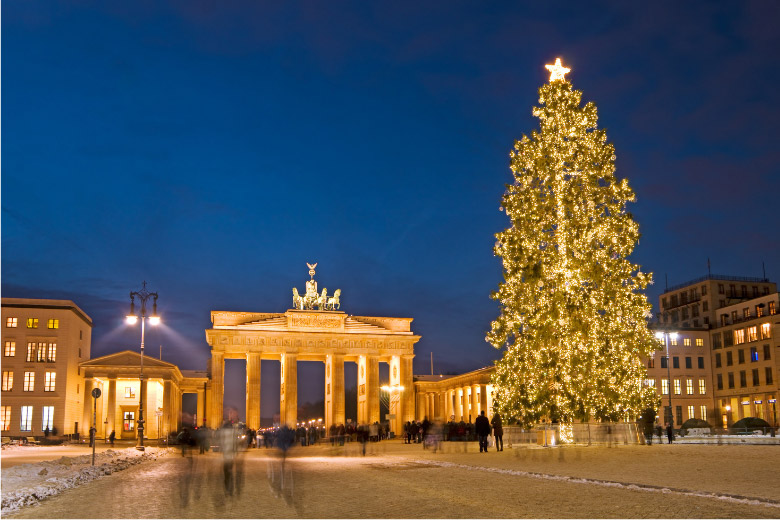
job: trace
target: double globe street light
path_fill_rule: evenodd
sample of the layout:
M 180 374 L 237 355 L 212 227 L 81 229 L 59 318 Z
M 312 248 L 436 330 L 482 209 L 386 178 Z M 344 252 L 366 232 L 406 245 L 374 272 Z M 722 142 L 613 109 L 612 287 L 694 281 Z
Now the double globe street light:
M 150 325 L 154 326 L 160 324 L 160 318 L 157 314 L 157 304 L 158 294 L 155 292 L 149 292 L 146 288 L 146 283 L 144 280 L 142 290 L 130 292 L 131 305 L 130 312 L 126 317 L 126 322 L 131 325 L 136 324 L 140 316 L 141 324 L 141 342 L 140 346 L 141 352 L 140 372 L 139 377 L 140 384 L 139 399 L 139 414 L 137 422 L 138 439 L 137 450 L 144 451 L 144 401 L 146 396 L 145 387 L 143 380 L 143 360 L 144 354 L 145 320 L 149 320 Z M 153 298 L 153 307 L 151 316 L 147 316 L 147 311 L 146 304 L 149 298 Z M 140 315 L 137 315 L 135 309 L 135 298 L 138 297 L 140 304 Z

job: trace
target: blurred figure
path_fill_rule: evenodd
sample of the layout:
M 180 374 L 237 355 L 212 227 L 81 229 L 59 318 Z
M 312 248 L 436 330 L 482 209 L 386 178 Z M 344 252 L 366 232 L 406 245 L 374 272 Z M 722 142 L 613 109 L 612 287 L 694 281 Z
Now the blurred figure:
M 496 451 L 503 451 L 503 432 L 502 419 L 499 413 L 497 411 L 490 422 L 493 427 L 493 433 L 495 441 Z
M 116 435 L 114 430 L 112 430 L 109 436 L 109 442 L 111 447 L 114 447 L 114 443 Z
M 225 422 L 219 432 L 219 443 L 222 454 L 223 477 L 225 493 L 229 495 L 233 494 L 235 487 L 235 461 L 237 454 L 237 444 L 236 433 L 229 422 Z
M 490 434 L 491 426 L 483 410 L 476 420 L 474 425 L 476 436 L 477 434 L 480 449 L 480 453 L 488 451 L 488 445 L 487 438 Z

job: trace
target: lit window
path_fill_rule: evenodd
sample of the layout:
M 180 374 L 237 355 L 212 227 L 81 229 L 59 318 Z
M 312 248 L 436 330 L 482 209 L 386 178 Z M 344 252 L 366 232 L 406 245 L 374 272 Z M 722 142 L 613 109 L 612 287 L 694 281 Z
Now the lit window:
M 745 342 L 745 330 L 743 329 L 736 329 L 733 331 L 734 335 L 734 344 L 741 344 Z
M 684 338 L 683 341 L 683 345 L 686 346 L 690 346 L 691 344 L 690 338 Z
M 763 308 L 761 305 L 756 305 L 755 307 L 756 313 L 756 317 L 761 317 L 764 315 Z
M 687 407 L 688 417 L 690 419 L 695 418 L 695 407 L 692 405 L 691 405 Z
M 655 387 L 656 385 L 656 380 L 654 379 L 646 379 L 645 381 L 645 385 L 649 387 Z
M 756 326 L 752 326 L 747 328 L 747 341 L 755 341 L 758 339 L 757 328 Z
M 703 395 L 706 394 L 706 380 L 700 377 L 699 382 L 699 394 Z
M 692 395 L 694 393 L 693 386 L 693 379 L 689 377 L 686 381 L 686 391 L 688 395 Z
M 15 356 L 15 341 L 5 341 L 4 352 L 4 356 L 9 357 Z
M 134 430 L 134 412 L 123 412 L 123 431 L 129 432 Z
M 28 318 L 27 321 L 27 328 L 38 328 L 38 322 L 39 322 L 38 318 Z
M 33 406 L 21 406 L 20 429 L 22 431 L 31 431 L 31 424 L 33 412 Z
M 759 357 L 757 347 L 751 347 L 750 352 L 751 362 L 755 362 L 759 361 Z
M 46 371 L 45 374 L 45 380 L 44 391 L 55 391 L 56 381 L 56 372 L 52 371 Z
M 674 382 L 674 394 L 676 395 L 680 395 L 681 393 L 681 380 L 679 379 L 675 379 Z
M 42 423 L 42 430 L 53 430 L 54 407 L 52 406 L 43 406 Z
M 707 419 L 707 408 L 705 405 L 701 405 L 700 407 L 700 411 L 701 419 L 706 421 Z
M 49 329 L 58 329 L 59 327 L 59 320 L 57 319 L 49 319 L 47 323 L 48 330 Z
M 662 387 L 662 395 L 668 395 L 669 393 L 669 386 L 668 381 L 667 379 L 663 379 L 662 381 L 661 379 Z
M 765 323 L 761 324 L 761 338 L 763 339 L 767 339 L 771 337 L 771 328 L 770 323 Z
M 11 407 L 7 405 L 3 405 L 0 410 L 0 429 L 4 431 L 10 430 L 11 411 Z
M 37 356 L 37 361 L 40 362 L 44 362 L 46 359 L 46 343 L 40 342 L 42 343 L 38 343 Z
M 703 343 L 703 338 L 696 338 L 695 342 L 696 346 L 703 346 L 704 342 Z
M 26 361 L 30 362 L 34 361 L 35 357 L 36 345 L 34 342 L 28 342 L 27 348 L 27 352 Z
M 56 343 L 49 343 L 48 346 L 48 350 L 47 361 L 50 362 L 55 362 L 56 360 L 56 353 L 57 347 Z
M 768 311 L 770 315 L 774 315 L 776 312 L 775 302 L 774 301 L 770 301 L 769 303 L 768 301 Z
M 135 392 L 134 388 L 130 386 L 126 386 L 125 389 L 125 398 L 134 398 L 135 396 Z
M 18 318 L 14 317 L 8 317 L 6 320 L 6 327 L 12 328 L 16 328 L 18 325 Z
M 670 342 L 671 345 L 673 346 L 677 346 L 678 344 L 677 338 L 672 338 Z
M 743 307 L 743 318 L 747 319 L 748 318 L 750 317 L 750 312 L 749 307 L 745 307 L 744 309 Z
M 25 372 L 24 377 L 24 386 L 23 390 L 29 392 L 34 391 L 35 376 L 35 372 Z
M 2 391 L 11 391 L 13 388 L 13 371 L 2 371 Z

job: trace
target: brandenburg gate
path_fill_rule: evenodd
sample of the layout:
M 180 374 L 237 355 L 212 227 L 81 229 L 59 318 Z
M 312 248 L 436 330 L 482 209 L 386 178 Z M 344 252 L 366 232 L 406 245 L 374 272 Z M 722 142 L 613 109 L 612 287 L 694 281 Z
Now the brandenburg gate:
M 297 361 L 319 361 L 325 364 L 325 425 L 345 424 L 344 362 L 356 362 L 358 367 L 358 424 L 380 422 L 380 396 L 379 363 L 389 363 L 391 429 L 398 434 L 402 431 L 402 424 L 415 418 L 414 388 L 412 366 L 415 343 L 421 338 L 410 330 L 412 318 L 396 318 L 352 316 L 340 311 L 340 289 L 330 299 L 325 288 L 319 295 L 314 277 L 316 264 L 309 265 L 311 280 L 306 282 L 306 295 L 299 296 L 297 289 L 293 289 L 293 309 L 280 313 L 211 311 L 212 328 L 205 331 L 207 341 L 211 348 L 210 381 L 207 386 L 207 425 L 213 429 L 222 425 L 223 417 L 224 370 L 225 359 L 244 359 L 247 365 L 246 400 L 246 425 L 254 430 L 260 427 L 261 409 L 261 360 L 279 360 L 281 381 L 280 396 L 280 422 L 292 427 L 297 423 Z

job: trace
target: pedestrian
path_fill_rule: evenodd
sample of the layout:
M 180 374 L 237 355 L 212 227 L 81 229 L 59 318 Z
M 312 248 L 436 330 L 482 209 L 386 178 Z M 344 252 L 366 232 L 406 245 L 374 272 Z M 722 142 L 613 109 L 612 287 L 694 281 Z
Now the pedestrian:
M 116 438 L 115 432 L 116 431 L 112 430 L 109 436 L 109 442 L 112 448 L 114 446 L 115 436 Z
M 672 423 L 667 423 L 666 429 L 668 441 L 668 444 L 672 444 L 674 439 L 674 435 L 673 428 L 671 424 Z
M 503 451 L 503 434 L 502 419 L 499 413 L 497 411 L 490 422 L 493 427 L 493 434 L 495 441 L 496 451 Z
M 474 426 L 476 435 L 477 435 L 480 449 L 480 453 L 488 451 L 488 443 L 487 438 L 490 434 L 491 426 L 483 410 L 480 415 L 476 418 Z

